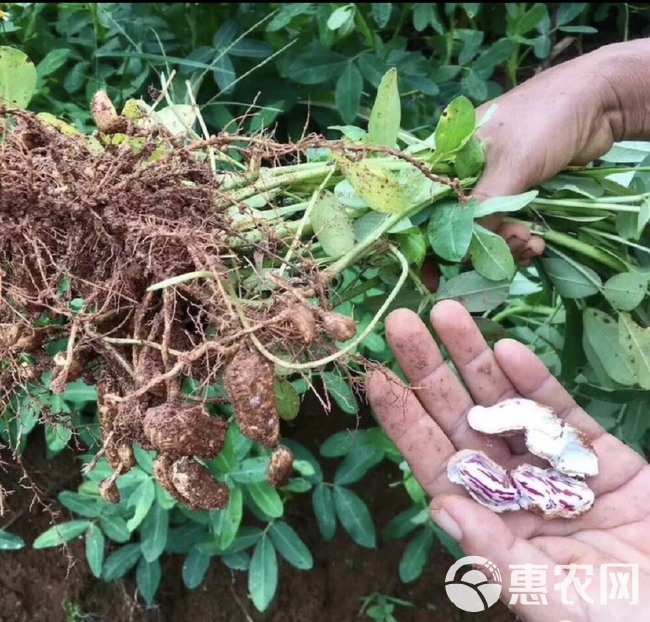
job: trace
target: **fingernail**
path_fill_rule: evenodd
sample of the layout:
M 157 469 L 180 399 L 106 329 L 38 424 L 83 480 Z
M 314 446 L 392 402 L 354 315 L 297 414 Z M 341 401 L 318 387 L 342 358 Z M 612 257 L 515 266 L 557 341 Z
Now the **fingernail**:
M 436 524 L 452 538 L 457 541 L 462 540 L 462 532 L 459 526 L 453 518 L 442 508 L 435 508 L 431 514 L 432 518 Z

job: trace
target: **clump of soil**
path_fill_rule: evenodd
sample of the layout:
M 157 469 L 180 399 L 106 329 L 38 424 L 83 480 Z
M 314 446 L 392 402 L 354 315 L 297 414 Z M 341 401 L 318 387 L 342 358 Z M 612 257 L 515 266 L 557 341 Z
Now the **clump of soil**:
M 101 486 L 105 499 L 116 499 L 115 478 L 133 466 L 132 443 L 159 450 L 158 479 L 178 498 L 211 500 L 217 508 L 227 502 L 227 493 L 208 485 L 204 468 L 193 459 L 214 457 L 222 446 L 227 424 L 220 419 L 222 398 L 207 399 L 205 389 L 214 382 L 224 384 L 243 433 L 270 449 L 280 442 L 278 414 L 274 402 L 274 364 L 269 361 L 277 351 L 292 361 L 308 361 L 334 352 L 336 340 L 355 334 L 354 321 L 329 311 L 326 288 L 308 253 L 295 253 L 284 277 L 274 276 L 272 284 L 264 280 L 262 266 L 277 258 L 286 241 L 261 224 L 261 241 L 245 242 L 226 209 L 240 206 L 221 185 L 207 161 L 194 147 L 157 126 L 146 126 L 115 114 L 101 97 L 94 109 L 100 131 L 92 138 L 61 129 L 26 111 L 2 111 L 3 140 L 0 144 L 0 358 L 4 363 L 0 369 L 0 413 L 11 415 L 14 396 L 30 394 L 30 386 L 45 372 L 51 373 L 50 391 L 60 394 L 77 377 L 97 387 L 104 451 L 115 474 Z M 176 277 L 175 284 L 151 287 Z M 60 342 L 68 345 L 50 356 Z M 192 396 L 184 388 L 195 387 Z

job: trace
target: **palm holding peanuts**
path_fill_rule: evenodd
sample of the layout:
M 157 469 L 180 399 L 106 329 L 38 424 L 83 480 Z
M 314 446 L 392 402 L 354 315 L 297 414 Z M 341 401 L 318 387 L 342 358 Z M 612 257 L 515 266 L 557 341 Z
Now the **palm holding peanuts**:
M 410 387 L 386 370 L 372 372 L 367 381 L 368 398 L 380 424 L 402 452 L 419 482 L 432 497 L 431 516 L 458 543 L 467 555 L 483 555 L 500 567 L 504 580 L 503 599 L 510 598 L 509 564 L 535 564 L 547 567 L 549 584 L 568 572 L 559 567 L 577 564 L 591 566 L 595 572 L 586 591 L 594 602 L 592 606 L 573 588 L 569 588 L 569 602 L 549 587 L 547 607 L 514 606 L 515 612 L 532 622 L 567 619 L 573 622 L 606 622 L 625 610 L 629 622 L 650 619 L 650 498 L 650 466 L 635 452 L 595 423 L 574 401 L 534 354 L 517 341 L 503 340 L 491 351 L 468 312 L 458 302 L 442 301 L 433 308 L 431 322 L 458 371 L 460 379 L 447 364 L 428 329 L 411 310 L 399 310 L 387 317 L 386 336 Z M 466 414 L 475 403 L 486 406 L 517 395 L 551 406 L 559 416 L 586 434 L 593 444 L 601 465 L 601 473 L 588 482 L 596 494 L 595 506 L 579 519 L 545 520 L 527 511 L 498 515 L 468 498 L 446 476 L 447 461 L 456 451 L 467 448 L 488 451 L 506 469 L 531 459 L 524 447 L 484 437 L 467 426 Z M 608 563 L 639 564 L 639 604 L 624 602 L 601 607 L 598 567 Z

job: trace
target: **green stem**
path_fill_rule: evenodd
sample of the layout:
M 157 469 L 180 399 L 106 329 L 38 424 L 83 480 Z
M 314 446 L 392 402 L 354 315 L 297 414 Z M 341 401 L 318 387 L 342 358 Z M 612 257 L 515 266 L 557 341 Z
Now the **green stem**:
M 591 233 L 591 234 L 608 240 L 634 248 L 642 252 L 650 254 L 650 250 L 646 247 L 632 242 L 621 237 L 617 235 L 610 234 L 590 227 L 583 227 L 583 231 L 586 233 Z
M 635 205 L 626 205 L 626 201 L 611 201 L 607 203 L 603 202 L 589 202 L 577 200 L 562 200 L 540 199 L 535 199 L 530 205 L 534 208 L 543 208 L 539 211 L 543 211 L 544 206 L 552 207 L 557 209 L 568 208 L 578 208 L 582 210 L 593 210 L 623 212 L 630 212 L 635 213 L 639 211 L 639 207 Z
M 309 218 L 314 207 L 321 196 L 335 169 L 333 168 L 326 176 L 317 189 L 313 192 L 312 197 L 305 210 L 303 216 L 295 233 L 294 239 L 286 253 L 285 258 L 285 262 L 280 268 L 280 277 L 284 274 L 285 269 L 293 254 L 300 243 L 303 232 L 305 228 L 309 223 Z
M 546 230 L 533 226 L 531 226 L 531 233 L 539 236 L 550 242 L 575 251 L 615 270 L 619 272 L 628 270 L 623 262 L 608 255 L 600 250 L 578 240 L 566 234 L 556 231 Z M 519 221 L 523 224 L 530 224 Z
M 535 305 L 520 304 L 505 309 L 502 311 L 494 315 L 491 319 L 495 322 L 499 322 L 506 318 L 519 313 L 532 313 L 549 316 L 557 311 L 554 307 Z
M 233 202 L 240 202 L 258 194 L 280 187 L 287 187 L 294 184 L 320 178 L 328 174 L 336 168 L 336 164 L 320 164 L 319 167 L 313 170 L 302 171 L 275 176 L 270 179 L 261 178 L 249 186 L 241 189 L 240 191 L 233 193 L 232 198 Z

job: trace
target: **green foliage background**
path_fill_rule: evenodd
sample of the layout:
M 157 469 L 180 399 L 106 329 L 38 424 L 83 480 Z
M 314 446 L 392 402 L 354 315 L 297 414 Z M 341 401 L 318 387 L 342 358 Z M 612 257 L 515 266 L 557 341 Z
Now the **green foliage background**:
M 445 104 L 462 93 L 478 106 L 555 62 L 606 43 L 649 34 L 650 14 L 644 5 L 613 3 L 369 3 L 365 4 L 159 3 L 29 3 L 4 5 L 7 19 L 0 24 L 0 44 L 20 48 L 37 66 L 39 84 L 29 108 L 57 115 L 84 129 L 90 126 L 89 102 L 96 91 L 105 88 L 119 109 L 131 97 L 151 98 L 161 86 L 161 75 L 177 71 L 175 102 L 185 101 L 183 81 L 190 80 L 210 131 L 273 131 L 279 140 L 296 139 L 306 130 L 339 137 L 333 126 L 365 124 L 382 76 L 393 66 L 398 70 L 403 127 L 421 138 L 429 136 Z M 284 519 L 284 506 L 296 495 L 309 494 L 321 534 L 327 541 L 341 528 L 361 547 L 376 547 L 385 539 L 408 539 L 398 571 L 404 583 L 420 577 L 432 548 L 441 542 L 456 555 L 460 551 L 428 520 L 426 496 L 394 446 L 376 426 L 354 433 L 343 431 L 326 440 L 316 456 L 290 438 L 286 442 L 295 451 L 297 475 L 280 493 L 264 482 L 267 456 L 234 429 L 214 468 L 231 488 L 233 501 L 224 511 L 190 512 L 176 504 L 151 476 L 152 455 L 138 450 L 138 466 L 120 480 L 121 504 L 108 504 L 97 495 L 97 483 L 109 473 L 102 461 L 77 491 L 61 491 L 59 500 L 76 518 L 44 533 L 29 546 L 47 549 L 83 534 L 88 565 L 95 576 L 109 582 L 133 572 L 144 603 L 154 604 L 161 579 L 161 557 L 167 553 L 184 554 L 183 580 L 188 588 L 197 588 L 215 558 L 235 570 L 248 572 L 251 597 L 260 611 L 271 604 L 278 584 L 278 555 L 299 569 L 310 570 L 315 560 L 297 532 Z M 78 426 L 88 449 L 87 462 L 97 450 L 93 388 L 74 382 L 62 397 L 38 392 L 20 408 L 21 418 L 1 430 L 5 443 L 23 450 L 42 407 Z M 512 317 L 508 334 L 530 344 L 555 372 L 560 372 L 566 347 L 563 328 L 572 321 L 572 310 L 538 320 L 525 316 L 530 307 L 547 303 L 538 291 L 522 280 L 501 318 Z M 370 508 L 354 486 L 386 460 L 399 465 L 411 506 L 378 533 Z M 648 421 L 642 416 L 647 402 L 640 392 L 628 390 L 613 400 L 592 393 L 592 414 L 641 452 L 647 447 Z M 360 406 L 342 378 L 332 373 L 324 379 L 339 408 L 354 417 Z M 51 425 L 45 430 L 50 456 L 64 450 L 71 437 L 68 428 Z M 382 336 L 378 331 L 365 344 L 371 354 L 392 363 Z M 0 530 L 0 550 L 15 550 L 25 544 L 17 536 Z M 338 460 L 332 482 L 324 478 L 322 462 Z M 499 324 L 483 322 L 483 329 L 501 337 Z M 301 394 L 306 389 L 296 380 L 292 389 Z M 576 368 L 562 379 L 574 382 Z

